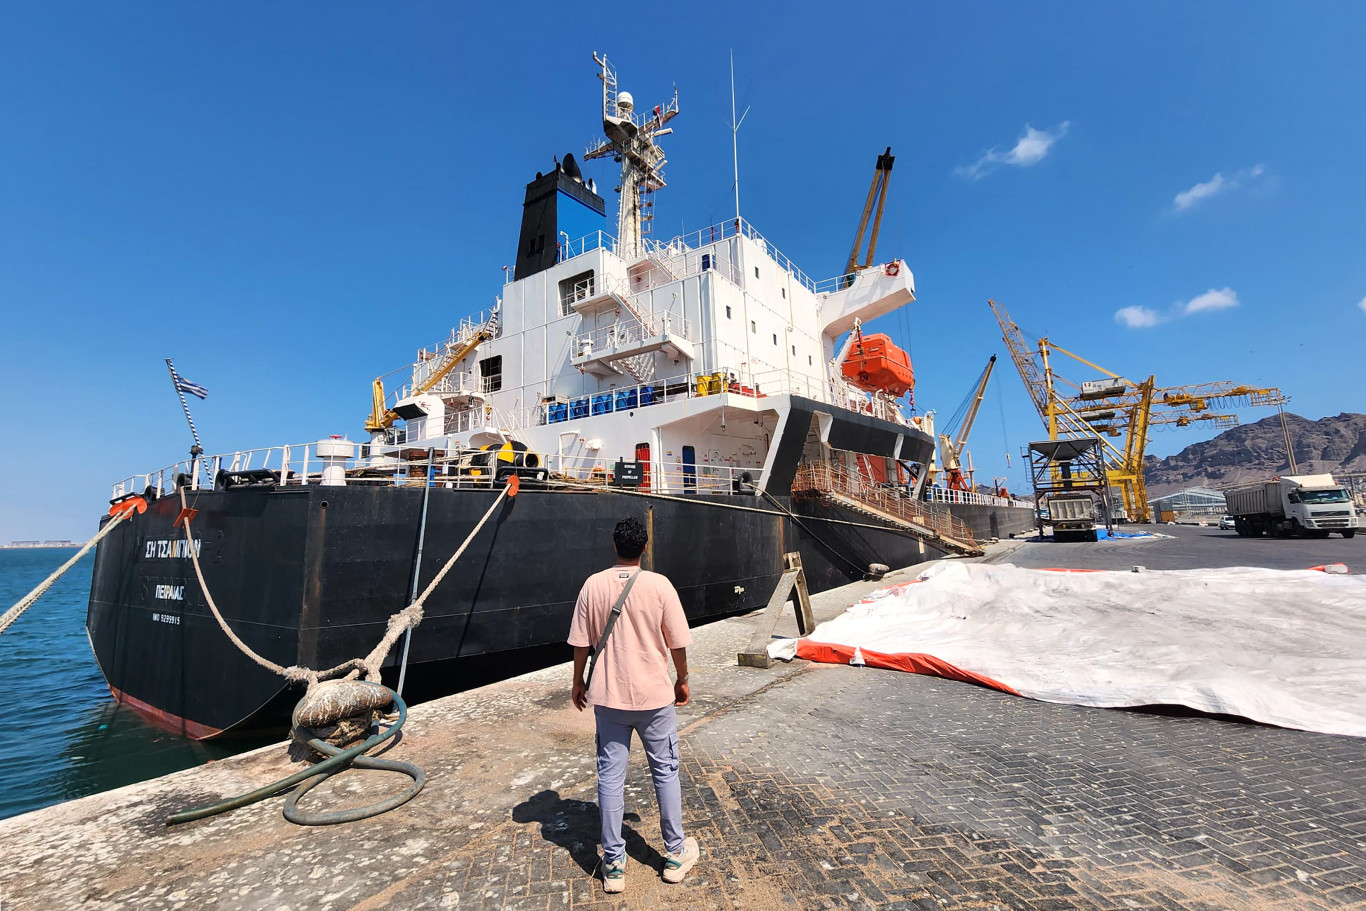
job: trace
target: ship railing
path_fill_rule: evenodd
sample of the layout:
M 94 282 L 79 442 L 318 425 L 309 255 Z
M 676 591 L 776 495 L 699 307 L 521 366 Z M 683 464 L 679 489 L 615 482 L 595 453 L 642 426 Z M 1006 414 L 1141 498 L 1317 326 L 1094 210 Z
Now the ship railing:
M 851 272 L 817 281 L 812 290 L 819 294 L 835 292 L 845 290 L 853 285 L 860 272 Z
M 133 475 L 114 483 L 111 496 L 116 499 L 126 495 L 149 493 L 159 497 L 183 488 L 194 490 L 209 489 L 221 483 L 223 475 L 255 476 L 256 482 L 278 484 L 309 483 L 310 471 L 315 477 L 313 484 L 320 480 L 324 462 L 317 456 L 315 442 L 253 449 L 182 460 L 153 472 Z
M 757 465 L 745 465 L 704 462 L 694 465 L 672 463 L 662 466 L 655 461 L 640 465 L 642 473 L 641 484 L 630 489 L 646 492 L 677 494 L 734 494 L 755 495 L 751 485 L 756 484 L 763 468 Z M 635 463 L 632 457 L 587 457 L 565 456 L 556 454 L 545 458 L 552 480 L 576 484 L 607 487 L 616 486 L 616 467 L 619 460 L 631 464 Z
M 1028 507 L 1029 505 L 1013 498 L 1006 498 L 974 491 L 967 491 L 957 490 L 940 487 L 928 487 L 925 492 L 926 499 L 931 502 L 947 504 L 994 506 L 999 507 Z
M 896 518 L 932 531 L 938 536 L 971 545 L 975 543 L 971 526 L 948 511 L 947 505 L 914 499 L 905 485 L 875 483 L 835 462 L 819 461 L 800 464 L 793 482 L 792 491 L 795 499 L 826 493 L 834 494 Z
M 647 242 L 649 256 L 666 268 L 665 280 L 659 280 L 659 274 L 654 269 L 644 275 L 645 279 L 632 289 L 637 293 L 675 281 L 705 273 L 714 273 L 742 289 L 744 285 L 740 269 L 732 259 L 728 249 L 719 247 L 696 249 L 684 246 L 681 241 L 675 240 L 667 243 Z
M 463 371 L 448 374 L 429 389 L 429 393 L 445 395 L 475 394 L 477 395 L 486 393 L 487 379 L 474 371 Z
M 829 393 L 828 384 L 823 378 L 783 369 L 777 369 L 753 374 L 753 381 L 756 388 L 762 389 L 765 394 L 793 394 L 823 402 L 827 400 Z
M 642 315 L 645 322 L 620 322 L 573 337 L 572 350 L 575 355 L 585 356 L 599 352 L 607 352 L 637 347 L 649 340 L 668 335 L 678 336 L 690 341 L 694 341 L 690 321 L 678 314 L 666 311 Z
M 567 234 L 562 234 L 557 242 L 558 250 L 558 262 L 563 262 L 594 250 L 603 249 L 615 254 L 618 246 L 616 237 L 604 231 L 598 230 L 579 238 L 569 239 Z M 509 284 L 512 280 L 513 271 L 509 270 L 507 274 Z
M 748 222 L 740 218 L 734 218 L 699 230 L 679 235 L 660 245 L 667 249 L 679 247 L 695 249 L 720 242 L 736 236 L 746 237 L 762 247 L 765 253 L 801 284 L 814 292 L 817 283 L 773 245 Z

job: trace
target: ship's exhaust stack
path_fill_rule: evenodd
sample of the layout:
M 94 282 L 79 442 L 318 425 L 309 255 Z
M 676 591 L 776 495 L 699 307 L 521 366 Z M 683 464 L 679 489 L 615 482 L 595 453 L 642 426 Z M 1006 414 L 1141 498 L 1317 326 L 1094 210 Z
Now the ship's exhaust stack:
M 514 277 L 519 280 L 545 270 L 580 250 L 571 251 L 567 248 L 586 236 L 606 229 L 605 202 L 590 183 L 585 183 L 580 167 L 572 154 L 567 154 L 547 175 L 538 172 L 535 179 L 527 185 Z M 589 249 L 598 246 L 596 240 L 587 245 Z

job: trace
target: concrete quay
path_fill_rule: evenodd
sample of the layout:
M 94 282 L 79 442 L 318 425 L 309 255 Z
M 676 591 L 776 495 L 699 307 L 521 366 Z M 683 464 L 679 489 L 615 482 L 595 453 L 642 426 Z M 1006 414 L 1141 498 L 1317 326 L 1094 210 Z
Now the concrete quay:
M 568 704 L 569 666 L 563 665 L 413 708 L 401 741 L 385 755 L 421 764 L 429 781 L 416 800 L 382 817 L 343 826 L 304 828 L 284 821 L 279 799 L 170 830 L 162 824 L 168 814 L 267 784 L 295 770 L 281 745 L 0 822 L 0 908 L 11 909 L 483 909 L 752 908 L 1025 909 L 1366 909 L 1366 758 L 1362 741 L 1213 718 L 1044 704 L 960 683 L 881 670 L 796 662 L 759 670 L 735 665 L 755 623 L 753 615 L 700 627 L 690 657 L 694 702 L 680 712 L 686 825 L 703 847 L 702 861 L 682 886 L 661 883 L 658 822 L 643 756 L 634 752 L 627 794 L 628 890 L 608 898 L 598 878 L 592 718 Z M 328 809 L 365 803 L 407 784 L 401 776 L 351 770 L 312 791 L 303 804 Z M 1090 558 L 1122 568 L 1171 552 L 1201 559 L 1180 536 L 1155 542 L 1091 544 Z M 812 597 L 817 619 L 829 618 L 869 591 L 915 577 L 914 566 L 878 583 L 860 583 Z M 1059 544 L 1009 542 L 991 547 L 986 560 L 1049 566 Z

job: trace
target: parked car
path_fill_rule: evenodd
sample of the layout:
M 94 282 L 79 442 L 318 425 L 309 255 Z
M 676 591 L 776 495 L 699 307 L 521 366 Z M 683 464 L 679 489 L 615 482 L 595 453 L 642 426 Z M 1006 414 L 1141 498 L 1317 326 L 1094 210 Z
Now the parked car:
M 1236 525 L 1234 517 L 1230 515 L 1226 515 L 1219 521 L 1219 528 L 1222 530 L 1236 530 Z

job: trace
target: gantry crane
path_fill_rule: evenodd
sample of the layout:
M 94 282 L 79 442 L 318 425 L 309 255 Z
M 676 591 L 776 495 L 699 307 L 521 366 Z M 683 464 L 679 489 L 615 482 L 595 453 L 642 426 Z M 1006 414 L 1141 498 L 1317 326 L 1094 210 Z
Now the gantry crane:
M 970 394 L 970 401 L 966 406 L 967 410 L 953 438 L 949 433 L 939 433 L 938 438 L 942 464 L 946 486 L 953 490 L 968 491 L 972 489 L 971 467 L 968 472 L 969 476 L 965 478 L 962 468 L 962 458 L 967 440 L 984 396 L 997 356 L 992 355 Z
M 499 311 L 495 308 L 488 319 L 477 325 L 464 324 L 460 333 L 446 343 L 446 352 L 427 378 L 413 388 L 411 395 L 419 395 L 428 392 L 440 383 L 458 364 L 481 344 L 497 335 L 499 326 Z M 383 378 L 378 376 L 372 384 L 372 411 L 365 424 L 366 431 L 373 434 L 385 431 L 398 419 L 398 414 L 387 407 Z
M 1034 350 L 1026 341 L 1023 333 L 1000 304 L 988 300 L 1011 355 L 1052 440 L 1065 436 L 1127 435 L 1122 450 L 1101 438 L 1114 467 L 1108 471 L 1110 479 L 1118 483 L 1128 517 L 1144 523 L 1150 518 L 1143 472 L 1148 431 L 1152 425 L 1174 424 L 1181 427 L 1202 421 L 1220 429 L 1238 424 L 1237 415 L 1211 412 L 1212 407 L 1282 405 L 1286 399 L 1279 389 L 1244 385 L 1227 381 L 1175 387 L 1156 387 L 1154 375 L 1139 384 L 1132 382 L 1042 337 Z M 1052 367 L 1052 353 L 1060 353 L 1102 374 L 1106 379 L 1076 384 L 1058 375 Z M 1060 392 L 1060 385 L 1071 387 L 1073 393 Z

